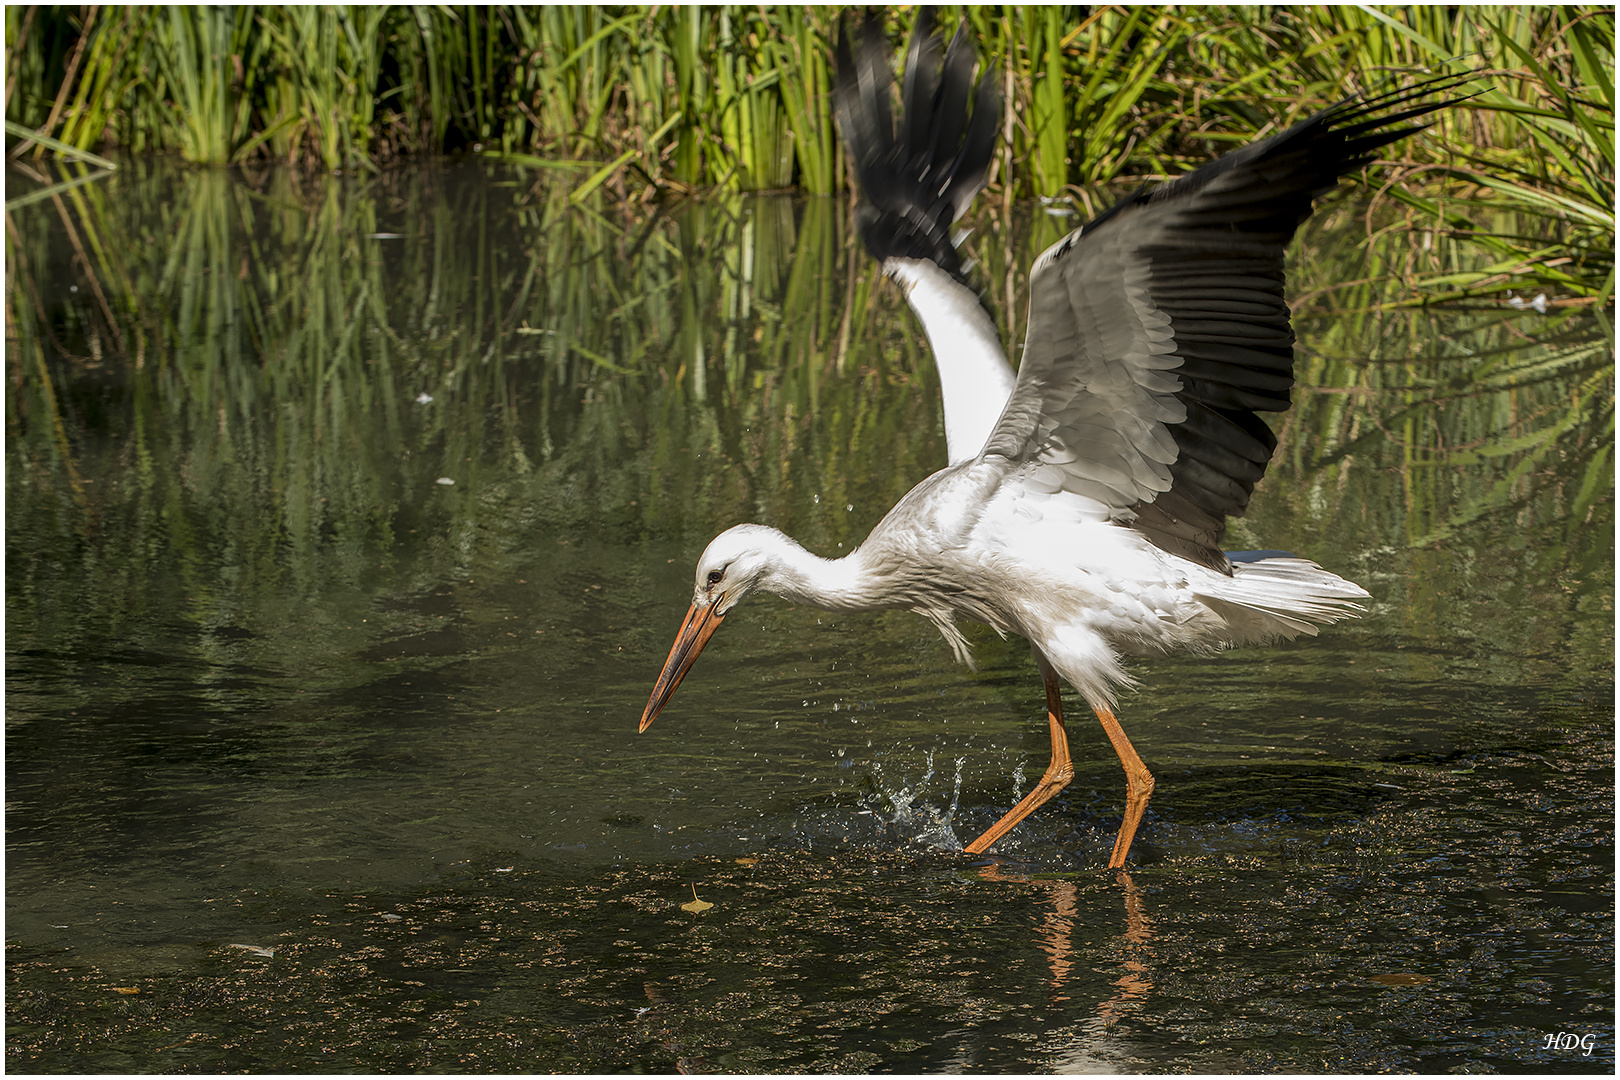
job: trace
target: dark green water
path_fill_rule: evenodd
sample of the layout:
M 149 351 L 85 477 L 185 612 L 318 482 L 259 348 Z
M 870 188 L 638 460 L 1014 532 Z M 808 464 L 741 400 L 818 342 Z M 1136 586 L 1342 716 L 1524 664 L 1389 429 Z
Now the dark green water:
M 136 163 L 111 179 L 10 212 L 7 244 L 6 1061 L 11 1071 L 1612 1071 L 1614 1067 L 1613 349 L 1606 323 L 1580 308 L 1375 311 L 1395 287 L 1326 289 L 1427 252 L 1437 271 L 1484 259 L 1395 226 L 1370 246 L 1364 208 L 1346 205 L 1314 218 L 1297 256 L 1301 386 L 1274 466 L 1229 546 L 1295 549 L 1360 582 L 1375 596 L 1366 618 L 1275 648 L 1144 662 L 1119 715 L 1159 782 L 1127 874 L 1105 872 L 1124 787 L 1109 744 L 1075 706 L 1075 783 L 983 860 L 947 850 L 998 818 L 1046 764 L 1041 686 L 1024 645 L 978 632 L 979 671 L 957 668 L 928 624 L 907 613 L 837 617 L 764 598 L 736 611 L 653 729 L 635 724 L 690 595 L 692 564 L 712 534 L 743 519 L 776 524 L 827 555 L 856 544 L 897 497 L 945 460 L 934 371 L 898 296 L 850 244 L 847 204 L 760 199 L 667 206 L 660 214 L 578 206 L 523 173 L 441 165 L 352 182 L 185 172 Z M 1066 224 L 1043 213 L 977 223 L 982 278 L 1003 326 L 1023 308 L 1021 267 Z

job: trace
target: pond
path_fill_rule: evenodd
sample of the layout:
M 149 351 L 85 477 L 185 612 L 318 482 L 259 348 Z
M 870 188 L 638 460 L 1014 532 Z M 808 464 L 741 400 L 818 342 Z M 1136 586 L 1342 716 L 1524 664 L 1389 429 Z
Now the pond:
M 776 525 L 824 555 L 846 551 L 945 456 L 936 375 L 904 302 L 853 242 L 847 202 L 766 197 L 646 206 L 568 201 L 566 184 L 503 166 L 454 161 L 347 179 L 198 171 L 137 160 L 107 179 L 8 212 L 6 497 L 7 1067 L 22 1072 L 1614 1071 L 1613 349 L 1608 323 L 1583 307 L 1411 306 L 1389 268 L 1486 261 L 1385 204 L 1338 200 L 1308 223 L 1291 262 L 1301 381 L 1270 472 L 1227 546 L 1296 550 L 1369 588 L 1366 615 L 1298 643 L 1138 663 L 1119 716 L 1159 783 L 1126 872 L 1104 871 L 1123 803 L 1123 775 L 1100 728 L 1072 702 L 1076 781 L 985 858 L 955 851 L 1028 790 L 1048 756 L 1040 682 L 1026 646 L 976 627 L 977 671 L 957 666 L 931 626 L 910 613 L 836 616 L 762 597 L 737 610 L 654 727 L 635 727 L 691 593 L 693 564 L 712 534 L 746 519 Z M 1028 261 L 1074 222 L 1061 207 L 981 210 L 970 243 L 1005 341 L 1019 333 Z

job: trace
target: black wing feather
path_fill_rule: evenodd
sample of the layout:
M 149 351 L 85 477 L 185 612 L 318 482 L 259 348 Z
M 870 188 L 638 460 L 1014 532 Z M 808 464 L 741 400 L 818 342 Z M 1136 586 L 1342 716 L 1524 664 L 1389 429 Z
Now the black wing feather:
M 835 111 L 864 198 L 856 214 L 860 233 L 870 253 L 881 261 L 892 256 L 930 260 L 961 280 L 964 266 L 951 240 L 951 227 L 985 183 L 1000 121 L 1000 96 L 993 79 L 981 78 L 974 90 L 975 51 L 963 25 L 947 49 L 941 48 L 932 8 L 919 11 L 908 52 L 902 91 L 903 119 L 897 133 L 888 96 L 893 79 L 888 64 L 888 44 L 877 19 L 863 18 L 855 45 L 841 22 L 835 49 L 836 68 Z
M 1229 574 L 1231 564 L 1219 548 L 1227 516 L 1242 515 L 1276 445 L 1259 413 L 1285 410 L 1290 404 L 1294 337 L 1284 293 L 1285 247 L 1317 198 L 1389 143 L 1423 128 L 1405 123 L 1454 102 L 1422 99 L 1454 89 L 1472 76 L 1441 78 L 1366 99 L 1337 104 L 1268 139 L 1230 154 L 1184 177 L 1130 196 L 1041 255 L 1032 272 L 1030 325 L 1016 389 L 984 451 L 1038 468 L 1044 485 L 1060 474 L 1062 489 L 1097 500 L 1159 547 Z

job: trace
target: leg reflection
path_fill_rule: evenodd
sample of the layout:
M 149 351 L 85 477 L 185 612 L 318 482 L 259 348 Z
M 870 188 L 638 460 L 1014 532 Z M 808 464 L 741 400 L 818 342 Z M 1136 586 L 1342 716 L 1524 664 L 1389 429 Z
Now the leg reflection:
M 1051 969 L 1051 986 L 1054 1001 L 1068 1001 L 1068 997 L 1058 993 L 1069 980 L 1069 971 L 1074 965 L 1074 922 L 1081 893 L 1072 882 L 1054 878 L 1030 878 L 1029 874 L 1009 873 L 998 862 L 978 869 L 978 876 L 985 881 L 1016 882 L 1022 886 L 1034 886 L 1042 896 L 1040 907 L 1045 908 L 1045 916 L 1037 929 L 1039 947 L 1047 956 L 1047 964 Z
M 1078 908 L 1079 891 L 1072 881 L 1064 879 L 1033 879 L 1028 875 L 1005 870 L 999 863 L 979 869 L 980 878 L 987 881 L 1035 885 L 1044 895 L 1045 916 L 1037 930 L 1039 947 L 1046 954 L 1051 974 L 1049 984 L 1053 991 L 1062 990 L 1074 965 L 1074 929 Z M 1112 1023 L 1127 1012 L 1137 1010 L 1153 989 L 1147 946 L 1152 938 L 1152 921 L 1146 914 L 1143 891 L 1132 882 L 1129 872 L 1120 871 L 1115 878 L 1124 890 L 1123 959 L 1120 964 L 1122 974 L 1111 983 L 1118 991 L 1098 1005 L 1097 1014 L 1106 1023 Z
M 1155 927 L 1146 910 L 1146 895 L 1124 871 L 1115 875 L 1119 890 L 1086 875 L 1076 880 L 1033 877 L 996 863 L 979 869 L 982 880 L 1032 886 L 1029 892 L 1041 910 L 1035 940 L 1049 967 L 1049 1003 L 1056 1007 L 1035 1021 L 1045 1031 L 1036 1052 L 1043 1072 L 1128 1072 L 1137 1063 L 1130 1031 L 1117 1028 L 1118 1021 L 1141 1017 L 1154 988 L 1151 944 Z M 1083 1000 L 1101 989 L 1106 994 L 1092 1009 L 1076 1008 L 1067 989 L 1072 979 Z M 1082 936 L 1077 956 L 1075 936 L 1078 923 Z M 962 1068 L 972 1068 L 970 1056 L 962 1057 Z M 1123 920 L 1109 914 L 1122 908 Z
M 1038 931 L 1040 938 L 1039 947 L 1046 953 L 1051 973 L 1050 985 L 1054 1001 L 1068 1000 L 1060 991 L 1067 980 L 1074 961 L 1073 952 L 1074 920 L 1076 912 L 1078 891 L 1072 882 L 1064 880 L 1047 880 L 1039 882 L 1047 896 L 1048 911 Z
M 1151 955 L 1147 948 L 1152 936 L 1152 924 L 1145 912 L 1142 892 L 1132 881 L 1128 872 L 1120 871 L 1116 878 L 1124 889 L 1124 923 L 1122 973 L 1113 983 L 1116 993 L 1098 1004 L 1097 1014 L 1105 1025 L 1111 1025 L 1126 1015 L 1137 1012 L 1153 990 L 1150 965 Z
M 1045 915 L 1037 931 L 1039 937 L 1038 946 L 1046 954 L 1051 973 L 1050 986 L 1054 992 L 1061 990 L 1068 978 L 1074 962 L 1073 950 L 1074 923 L 1077 910 L 1078 890 L 1071 881 L 1060 879 L 1035 879 L 1025 874 L 1007 871 L 998 863 L 979 869 L 980 878 L 986 881 L 1034 885 L 1044 896 Z M 1067 1000 L 1062 995 L 1056 995 L 1053 1000 Z

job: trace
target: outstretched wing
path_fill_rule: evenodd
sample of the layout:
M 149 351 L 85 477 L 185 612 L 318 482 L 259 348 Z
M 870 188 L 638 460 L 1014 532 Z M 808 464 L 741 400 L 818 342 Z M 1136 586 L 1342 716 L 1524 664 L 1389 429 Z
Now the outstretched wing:
M 992 77 L 974 81 L 975 54 L 964 23 L 946 50 L 935 30 L 933 10 L 919 9 L 908 51 L 902 94 L 903 113 L 897 131 L 890 104 L 893 85 L 887 41 L 877 20 L 865 18 L 854 49 L 841 24 L 838 38 L 836 112 L 862 192 L 856 216 L 865 246 L 902 288 L 929 338 L 941 383 L 948 454 L 952 464 L 977 458 L 1014 387 L 1014 376 L 994 324 L 976 292 L 965 282 L 966 270 L 954 244 L 952 225 L 984 185 L 999 123 L 1001 102 Z
M 1340 176 L 1368 163 L 1375 150 L 1422 127 L 1397 125 L 1452 102 L 1412 103 L 1464 81 L 1447 78 L 1369 100 L 1336 105 L 1263 142 L 1230 154 L 1184 177 L 1128 198 L 1043 253 L 1032 268 L 1027 343 L 1013 394 L 983 450 L 1026 465 L 1018 474 L 1034 492 L 1069 491 L 1101 502 L 1113 520 L 1130 525 L 1162 549 L 1230 574 L 1220 546 L 1227 516 L 1241 516 L 1276 444 L 1259 412 L 1286 410 L 1290 402 L 1294 339 L 1284 295 L 1284 250 L 1316 198 L 1333 187 Z

